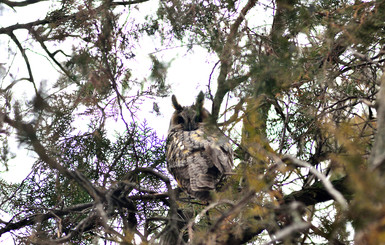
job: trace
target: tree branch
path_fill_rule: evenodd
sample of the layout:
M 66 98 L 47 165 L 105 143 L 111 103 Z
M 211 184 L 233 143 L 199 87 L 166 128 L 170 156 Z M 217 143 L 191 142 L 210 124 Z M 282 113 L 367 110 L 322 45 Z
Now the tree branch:
M 333 198 L 323 185 L 318 182 L 310 186 L 305 188 L 299 191 L 293 192 L 283 198 L 284 204 L 288 204 L 292 203 L 296 201 L 300 202 L 307 206 L 316 204 L 331 200 L 333 200 Z M 235 234 L 229 233 L 229 239 L 224 243 L 230 245 L 237 244 L 243 244 L 248 242 L 268 228 L 269 224 L 268 224 L 257 227 L 250 225 L 248 225 L 242 228 L 241 234 Z M 338 180 L 332 181 L 334 188 L 342 193 L 350 199 L 352 194 L 347 187 L 347 177 Z M 286 232 L 289 231 L 308 228 L 311 224 L 305 223 L 300 226 L 301 227 L 295 225 L 284 228 L 282 233 L 280 232 L 276 233 L 276 238 L 272 241 L 275 241 L 287 234 Z M 280 209 L 275 212 L 283 212 Z M 284 229 L 289 228 L 286 230 Z
M 380 169 L 382 176 L 385 172 L 385 155 L 384 151 L 385 147 L 385 74 L 384 70 L 381 79 L 380 89 L 379 91 L 376 103 L 378 105 L 377 112 L 377 131 L 374 144 L 369 161 L 372 169 Z
M 125 6 L 135 4 L 141 3 L 149 1 L 150 0 L 134 0 L 132 1 L 126 1 L 116 2 L 112 2 L 111 5 L 121 6 Z
M 41 221 L 39 222 L 45 221 L 49 219 L 57 217 L 57 216 L 62 217 L 71 213 L 72 212 L 76 212 L 83 211 L 87 209 L 92 207 L 95 203 L 87 203 L 83 204 L 80 204 L 76 205 L 60 210 L 50 210 L 50 211 L 46 213 L 34 214 L 26 217 L 16 222 L 12 223 L 10 222 L 6 223 L 6 226 L 0 229 L 0 235 L 13 230 L 17 230 L 22 228 L 26 226 L 32 225 L 37 221 Z
M 220 107 L 224 98 L 225 94 L 238 85 L 239 83 L 227 80 L 227 76 L 233 63 L 232 56 L 232 51 L 234 47 L 234 43 L 238 30 L 248 11 L 253 7 L 254 7 L 257 1 L 255 0 L 249 0 L 249 1 L 241 11 L 241 12 L 235 21 L 230 28 L 230 32 L 225 43 L 220 56 L 220 60 L 221 64 L 220 71 L 217 81 L 217 91 L 215 95 L 212 107 L 212 112 L 213 120 L 217 120 L 219 115 Z
M 11 35 L 12 32 L 19 29 L 26 29 L 28 30 L 35 26 L 44 25 L 49 23 L 52 22 L 47 19 L 42 19 L 44 20 L 37 20 L 32 22 L 21 24 L 17 24 L 6 27 L 0 28 L 0 34 L 4 34 Z
M 6 123 L 19 131 L 22 135 L 26 135 L 28 139 L 29 139 L 34 150 L 38 155 L 42 161 L 48 164 L 50 168 L 58 170 L 62 174 L 67 177 L 76 181 L 79 185 L 85 189 L 94 200 L 100 202 L 102 197 L 104 196 L 98 189 L 94 187 L 90 181 L 76 171 L 71 171 L 61 165 L 54 159 L 50 157 L 46 151 L 45 147 L 41 144 L 37 137 L 35 130 L 31 124 L 27 124 L 22 122 L 13 120 L 3 113 L 0 112 L 0 115 Z
M 275 244 L 277 243 L 274 243 L 282 240 L 287 237 L 292 235 L 295 232 L 301 231 L 306 229 L 310 227 L 312 225 L 308 223 L 303 221 L 301 222 L 296 222 L 284 228 L 273 235 L 274 238 L 270 241 L 266 243 L 262 244 L 264 245 Z
M 311 165 L 308 163 L 295 158 L 291 156 L 288 155 L 283 158 L 283 161 L 288 160 L 292 163 L 299 166 L 308 168 L 312 174 L 313 174 L 320 179 L 323 184 L 325 188 L 333 198 L 336 201 L 340 204 L 342 209 L 346 211 L 348 207 L 348 203 L 347 202 L 341 193 L 336 190 L 328 179 L 321 173 Z
M 73 80 L 74 80 L 74 76 L 59 63 L 54 56 L 54 54 L 49 51 L 43 40 L 36 32 L 33 28 L 29 28 L 30 31 L 38 42 L 39 42 L 41 46 L 48 55 L 57 66 L 65 73 L 67 77 Z
M 218 229 L 223 221 L 231 215 L 239 213 L 244 206 L 248 204 L 253 197 L 255 197 L 255 191 L 249 191 L 239 202 L 235 204 L 225 213 L 217 220 L 215 224 L 211 227 L 210 232 L 213 233 Z
M 48 0 L 31 0 L 19 1 L 15 2 L 15 1 L 4 0 L 0 0 L 0 3 L 3 3 L 8 6 L 12 8 L 15 7 L 22 7 L 26 6 L 40 2 L 46 1 Z
M 29 76 L 29 81 L 32 83 L 36 94 L 38 93 L 38 91 L 35 84 L 32 72 L 30 63 L 28 57 L 25 52 L 25 50 L 22 46 L 18 39 L 17 38 L 12 31 L 11 33 L 10 31 L 9 35 L 13 41 L 14 41 L 21 53 L 23 57 L 26 64 Z
M 302 203 L 307 206 L 314 205 L 318 203 L 325 202 L 331 200 L 333 200 L 333 196 L 328 192 L 324 185 L 319 182 L 317 182 L 312 185 L 302 189 L 303 190 L 296 191 L 289 194 L 283 198 L 284 203 L 289 203 L 293 201 L 298 201 Z M 347 177 L 343 177 L 343 178 L 331 181 L 331 183 L 335 189 L 344 195 L 346 199 L 350 200 L 352 197 L 352 192 L 348 188 L 348 181 Z

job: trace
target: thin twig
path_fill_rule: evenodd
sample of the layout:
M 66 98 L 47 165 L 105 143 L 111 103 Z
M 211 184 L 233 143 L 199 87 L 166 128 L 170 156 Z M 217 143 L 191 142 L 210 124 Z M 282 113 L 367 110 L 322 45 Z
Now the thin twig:
M 284 228 L 285 229 L 280 230 L 273 235 L 274 238 L 270 241 L 266 243 L 262 244 L 264 245 L 275 244 L 275 242 L 280 241 L 287 237 L 291 235 L 295 232 L 303 230 L 308 228 L 312 225 L 306 222 L 296 222 L 291 225 Z
M 346 200 L 340 192 L 336 190 L 329 180 L 327 179 L 325 175 L 324 175 L 316 169 L 310 164 L 306 162 L 300 160 L 296 158 L 289 155 L 287 155 L 282 158 L 283 161 L 288 160 L 292 163 L 299 166 L 308 168 L 310 172 L 320 179 L 323 184 L 325 188 L 329 193 L 340 205 L 342 209 L 342 210 L 346 211 L 348 208 L 348 204 Z
M 250 191 L 237 203 L 219 218 L 213 226 L 211 227 L 210 232 L 215 232 L 224 220 L 230 216 L 235 214 L 239 213 L 244 206 L 255 196 L 255 191 L 251 190 L 253 191 Z
M 190 242 L 191 241 L 193 241 L 193 226 L 196 222 L 200 220 L 200 218 L 206 214 L 209 210 L 215 207 L 220 205 L 227 204 L 234 205 L 234 203 L 228 200 L 220 200 L 216 202 L 210 204 L 199 213 L 195 218 L 191 219 L 187 225 L 188 233 Z M 180 238 L 181 240 L 181 237 Z
M 99 202 L 102 197 L 103 199 L 103 193 L 99 190 L 87 179 L 83 175 L 77 171 L 72 171 L 63 166 L 58 162 L 54 158 L 50 157 L 46 149 L 37 138 L 36 132 L 32 124 L 28 124 L 23 122 L 14 120 L 10 118 L 5 114 L 0 112 L 0 116 L 3 116 L 4 122 L 8 124 L 12 127 L 16 129 L 24 135 L 26 135 L 30 141 L 34 151 L 35 151 L 41 160 L 50 166 L 50 168 L 58 170 L 60 173 L 68 178 L 75 180 L 79 185 L 83 187 L 94 200 Z
M 24 49 L 19 41 L 13 32 L 10 32 L 9 34 L 11 38 L 15 43 L 20 51 L 25 61 L 27 68 L 29 76 L 29 80 L 33 85 L 33 86 L 37 95 L 38 91 L 35 84 L 34 79 L 32 72 L 31 66 L 28 58 L 25 52 L 25 49 Z
M 46 1 L 48 0 L 33 0 L 17 1 L 1 0 L 0 3 L 3 3 L 8 6 L 12 8 L 15 7 L 22 7 L 26 6 L 40 2 Z

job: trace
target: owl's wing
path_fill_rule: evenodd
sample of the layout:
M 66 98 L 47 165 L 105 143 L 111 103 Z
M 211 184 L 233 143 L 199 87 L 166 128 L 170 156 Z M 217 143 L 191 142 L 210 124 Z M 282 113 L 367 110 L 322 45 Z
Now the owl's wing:
M 190 143 L 188 137 L 184 131 L 178 128 L 170 130 L 166 142 L 166 149 L 167 167 L 169 171 L 174 177 L 178 183 L 178 185 L 184 188 L 188 191 L 190 188 L 190 179 L 188 167 L 188 163 L 189 161 L 188 156 L 191 152 L 188 146 Z
M 219 129 L 215 128 L 209 128 L 209 133 L 206 132 L 206 137 L 207 143 L 205 144 L 205 148 L 206 154 L 221 174 L 231 174 L 233 166 L 233 153 L 232 148 L 227 138 Z
M 193 131 L 184 131 L 178 128 L 170 131 L 167 139 L 166 150 L 166 155 L 168 166 L 169 171 L 172 171 L 173 168 L 179 168 L 188 166 L 191 162 L 189 156 L 196 152 L 202 151 L 204 149 L 204 145 L 195 137 L 193 137 Z
M 185 131 L 176 129 L 170 131 L 168 136 L 166 148 L 166 154 L 168 165 L 168 169 L 177 181 L 179 185 L 190 194 L 202 200 L 209 198 L 209 191 L 215 189 L 215 186 L 224 174 L 230 174 L 233 165 L 232 158 L 232 149 L 225 136 L 219 131 L 208 131 L 201 129 L 193 131 Z

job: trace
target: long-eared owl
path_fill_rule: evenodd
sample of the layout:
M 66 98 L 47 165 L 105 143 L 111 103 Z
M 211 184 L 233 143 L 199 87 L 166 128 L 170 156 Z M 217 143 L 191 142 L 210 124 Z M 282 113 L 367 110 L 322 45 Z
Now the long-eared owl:
M 174 95 L 172 97 L 172 103 L 175 110 L 172 116 L 168 133 L 166 148 L 166 155 L 169 171 L 174 177 L 180 187 L 190 195 L 201 200 L 207 201 L 211 200 L 210 191 L 214 189 L 224 175 L 231 173 L 233 165 L 232 149 L 226 136 L 219 130 L 215 124 L 210 122 L 210 113 L 203 107 L 204 95 L 201 91 L 197 98 L 196 103 L 190 106 L 181 106 Z

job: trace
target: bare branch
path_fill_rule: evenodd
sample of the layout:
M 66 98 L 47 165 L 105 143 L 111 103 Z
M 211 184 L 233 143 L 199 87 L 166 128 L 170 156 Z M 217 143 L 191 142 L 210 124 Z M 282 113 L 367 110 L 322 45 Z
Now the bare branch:
M 275 244 L 275 242 L 280 241 L 296 232 L 304 230 L 310 227 L 312 225 L 306 222 L 296 222 L 291 225 L 284 228 L 285 229 L 280 230 L 272 236 L 275 237 L 270 241 L 266 243 L 264 243 L 264 245 Z
M 190 241 L 193 241 L 193 225 L 203 216 L 211 209 L 219 205 L 227 204 L 234 205 L 233 203 L 227 200 L 220 200 L 217 202 L 212 203 L 205 208 L 197 215 L 196 215 L 194 219 L 191 219 L 187 225 L 188 232 Z M 180 238 L 181 240 L 181 237 Z
M 287 195 L 283 199 L 285 203 L 289 203 L 295 200 L 300 202 L 307 206 L 327 201 L 334 199 L 333 198 L 323 185 L 319 182 L 317 182 L 312 185 L 304 188 L 298 191 L 295 191 Z M 331 182 L 335 189 L 342 193 L 347 199 L 350 199 L 353 193 L 348 189 L 347 184 L 347 178 L 345 177 L 340 179 L 334 180 Z
M 231 215 L 239 213 L 244 206 L 249 203 L 251 199 L 255 196 L 255 191 L 251 191 L 245 195 L 242 199 L 231 208 L 219 218 L 215 224 L 211 227 L 210 232 L 215 232 L 219 227 L 223 221 Z
M 3 116 L 5 122 L 20 132 L 28 137 L 34 150 L 38 155 L 42 161 L 46 163 L 53 169 L 55 169 L 68 178 L 73 179 L 85 189 L 95 201 L 99 201 L 104 196 L 98 189 L 93 186 L 91 182 L 82 175 L 76 171 L 71 171 L 61 165 L 54 159 L 49 156 L 44 146 L 40 142 L 37 138 L 36 132 L 32 125 L 17 121 L 13 120 L 6 115 L 0 112 L 0 116 Z
M 135 4 L 141 3 L 149 1 L 150 0 L 134 0 L 132 1 L 126 1 L 116 2 L 112 2 L 111 5 L 122 6 L 130 5 Z
M 49 23 L 51 22 L 47 19 L 42 19 L 44 20 L 38 20 L 31 22 L 23 24 L 17 24 L 2 28 L 0 28 L 0 34 L 4 34 L 11 35 L 12 32 L 19 29 L 28 29 L 28 30 L 35 26 L 44 25 Z
M 380 89 L 378 95 L 376 104 L 378 105 L 377 112 L 377 131 L 374 146 L 371 153 L 370 159 L 369 161 L 372 169 L 379 169 L 383 175 L 385 172 L 385 155 L 384 151 L 385 147 L 385 73 L 383 72 L 381 79 Z
M 0 0 L 0 3 L 3 3 L 8 6 L 13 8 L 14 7 L 22 7 L 34 4 L 39 2 L 48 1 L 46 0 L 33 0 L 17 1 L 18 2 L 14 1 L 4 0 Z
M 40 44 L 43 49 L 57 66 L 65 73 L 67 77 L 73 80 L 74 80 L 74 76 L 60 64 L 54 56 L 54 54 L 49 51 L 43 40 L 37 33 L 33 28 L 29 28 L 30 32 L 33 34 L 36 39 Z
M 342 209 L 346 211 L 348 208 L 348 204 L 347 202 L 340 192 L 335 189 L 331 183 L 326 177 L 326 176 L 321 173 L 311 165 L 308 163 L 300 160 L 289 155 L 287 155 L 283 157 L 282 161 L 288 160 L 292 163 L 299 166 L 308 168 L 312 174 L 319 178 L 324 185 L 326 189 L 330 194 L 340 205 Z
M 38 220 L 40 221 L 44 221 L 53 218 L 57 216 L 62 217 L 72 212 L 76 212 L 83 211 L 90 208 L 95 204 L 93 203 L 87 203 L 83 204 L 80 204 L 59 210 L 51 210 L 48 212 L 44 214 L 40 213 L 41 214 L 34 214 L 26 217 L 16 222 L 10 223 L 12 222 L 5 222 L 6 225 L 2 228 L 0 230 L 0 235 L 13 230 L 17 230 L 22 228 L 33 224 Z
M 141 172 L 148 173 L 155 176 L 160 179 L 165 183 L 168 190 L 169 203 L 170 211 L 170 217 L 168 226 L 170 231 L 173 232 L 175 231 L 176 234 L 178 234 L 177 222 L 178 218 L 178 206 L 176 202 L 176 196 L 175 191 L 172 187 L 169 178 L 165 176 L 151 168 L 137 168 L 130 173 L 130 174 L 134 174 L 137 172 Z
M 247 13 L 250 9 L 254 7 L 257 1 L 255 0 L 249 0 L 249 1 L 241 11 L 241 12 L 230 28 L 230 32 L 224 45 L 223 50 L 220 56 L 220 60 L 221 66 L 219 75 L 217 79 L 217 91 L 214 98 L 212 108 L 212 115 L 214 120 L 217 120 L 219 114 L 220 106 L 226 93 L 235 87 L 241 82 L 248 78 L 246 77 L 243 79 L 237 81 L 233 81 L 227 80 L 227 76 L 233 63 L 232 58 L 232 51 L 234 47 L 234 42 L 239 28 Z
M 20 51 L 25 61 L 29 75 L 29 80 L 33 85 L 33 86 L 37 95 L 38 91 L 35 84 L 32 72 L 30 63 L 28 58 L 25 52 L 25 50 L 22 46 L 18 39 L 17 38 L 14 34 L 15 33 L 11 32 L 9 34 L 11 38 L 15 43 Z

